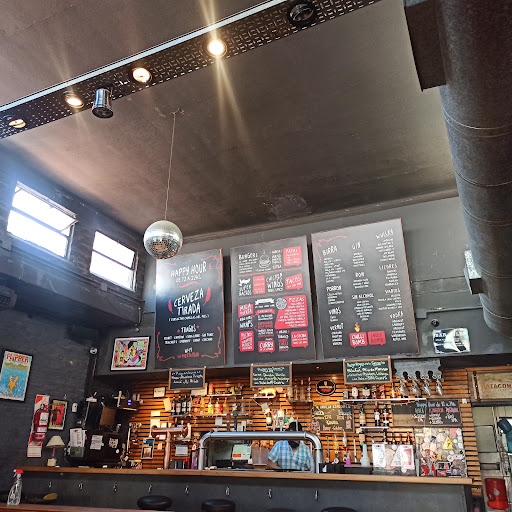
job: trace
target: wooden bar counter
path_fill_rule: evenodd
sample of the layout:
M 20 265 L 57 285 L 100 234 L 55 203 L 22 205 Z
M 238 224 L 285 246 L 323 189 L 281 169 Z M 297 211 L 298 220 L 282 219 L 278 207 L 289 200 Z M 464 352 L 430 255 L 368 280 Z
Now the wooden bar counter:
M 434 478 L 376 475 L 371 475 L 230 470 L 146 470 L 24 466 L 23 480 L 25 493 L 38 493 L 55 492 L 60 494 L 56 504 L 82 507 L 135 509 L 137 499 L 149 493 L 168 496 L 173 500 L 172 510 L 179 512 L 200 511 L 200 505 L 203 500 L 214 498 L 229 498 L 237 504 L 237 512 L 262 512 L 269 508 L 282 507 L 292 508 L 299 512 L 314 512 L 330 506 L 343 506 L 352 508 L 358 512 L 394 512 L 398 509 L 409 512 L 432 511 L 469 512 L 471 503 L 471 478 Z

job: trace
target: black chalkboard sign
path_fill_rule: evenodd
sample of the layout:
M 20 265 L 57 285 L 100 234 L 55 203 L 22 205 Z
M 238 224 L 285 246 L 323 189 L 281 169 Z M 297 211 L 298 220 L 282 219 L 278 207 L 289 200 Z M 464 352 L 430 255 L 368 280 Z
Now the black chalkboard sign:
M 234 350 L 234 362 L 239 364 L 287 362 L 305 359 L 314 360 L 316 356 L 311 300 L 311 290 L 309 270 L 307 240 L 305 236 L 244 246 L 231 249 L 232 300 L 233 314 Z
M 430 400 L 403 404 L 392 404 L 392 416 L 393 426 L 412 426 L 416 427 L 423 426 L 460 426 L 462 422 L 458 400 Z
M 391 362 L 389 358 L 384 359 L 375 359 L 357 360 L 349 361 L 345 360 L 343 363 L 345 385 L 356 384 L 360 384 L 383 383 L 392 381 L 392 375 Z
M 427 400 L 428 416 L 428 424 L 432 426 L 461 426 L 462 421 L 459 404 L 458 400 Z
M 343 406 L 337 402 L 326 402 L 326 403 L 313 404 L 312 418 L 318 422 L 320 427 L 320 432 L 340 432 L 345 431 L 350 432 L 354 431 L 353 410 L 351 406 Z
M 205 369 L 195 369 L 169 370 L 169 389 L 174 390 L 197 389 L 203 389 L 205 385 Z
M 393 427 L 399 426 L 408 427 L 419 427 L 427 425 L 427 404 L 425 400 L 420 402 L 416 402 L 395 404 L 391 405 Z
M 312 244 L 320 328 L 325 358 L 378 356 L 396 354 L 419 353 L 402 228 L 400 218 L 386 221 L 312 234 Z
M 156 341 L 155 368 L 183 368 L 203 366 L 221 365 L 225 364 L 224 304 L 223 287 L 223 266 L 222 251 L 218 249 L 175 257 L 169 260 L 157 260 L 156 285 Z
M 251 387 L 255 388 L 262 387 L 286 387 L 291 385 L 292 381 L 292 364 L 282 364 L 278 365 L 251 365 L 250 383 Z

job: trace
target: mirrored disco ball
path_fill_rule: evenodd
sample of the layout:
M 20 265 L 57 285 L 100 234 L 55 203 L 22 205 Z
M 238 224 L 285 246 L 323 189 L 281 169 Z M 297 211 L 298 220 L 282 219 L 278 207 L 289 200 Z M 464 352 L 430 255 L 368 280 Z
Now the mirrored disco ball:
M 150 225 L 145 232 L 144 237 L 144 245 L 148 253 L 152 256 L 158 259 L 166 259 L 171 258 L 177 254 L 181 247 L 183 242 L 183 236 L 181 230 L 172 222 L 165 220 L 160 220 Z

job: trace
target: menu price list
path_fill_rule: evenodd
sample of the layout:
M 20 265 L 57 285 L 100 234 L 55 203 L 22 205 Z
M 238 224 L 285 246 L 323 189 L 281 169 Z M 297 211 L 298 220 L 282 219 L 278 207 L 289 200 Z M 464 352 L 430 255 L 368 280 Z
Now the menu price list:
M 306 236 L 289 239 L 274 241 L 234 248 L 231 251 L 233 322 L 235 341 L 235 363 L 273 362 L 315 358 L 314 330 L 312 323 L 311 293 Z
M 408 353 L 418 353 L 418 347 L 401 222 L 400 218 L 387 221 L 346 228 L 312 235 L 313 253 L 320 323 L 325 358 Z
M 157 342 L 155 368 L 185 368 L 224 364 L 225 360 L 223 277 L 223 268 L 222 251 L 218 249 L 175 257 L 171 260 L 157 260 L 156 299 L 156 333 Z

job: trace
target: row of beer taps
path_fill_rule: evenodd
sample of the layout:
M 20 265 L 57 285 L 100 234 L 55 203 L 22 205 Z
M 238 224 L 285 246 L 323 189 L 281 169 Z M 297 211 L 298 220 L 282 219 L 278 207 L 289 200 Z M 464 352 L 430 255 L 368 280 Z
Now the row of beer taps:
M 410 377 L 411 383 L 410 392 L 407 383 L 408 379 L 404 376 L 399 378 L 399 392 L 402 397 L 409 397 L 411 394 L 419 398 L 423 396 L 432 396 L 431 382 L 435 384 L 436 393 L 441 396 L 443 395 L 443 388 L 442 383 L 444 380 L 441 375 L 432 375 L 431 379 L 427 374 L 420 377 L 412 376 Z

